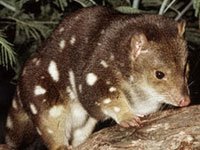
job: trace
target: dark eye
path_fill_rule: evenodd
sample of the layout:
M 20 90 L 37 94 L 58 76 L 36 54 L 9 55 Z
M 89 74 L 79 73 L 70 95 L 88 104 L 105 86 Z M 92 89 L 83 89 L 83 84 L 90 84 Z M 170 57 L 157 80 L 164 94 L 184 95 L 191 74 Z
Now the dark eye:
M 157 71 L 155 72 L 156 78 L 161 79 L 162 79 L 166 76 L 165 75 L 164 73 L 160 71 Z

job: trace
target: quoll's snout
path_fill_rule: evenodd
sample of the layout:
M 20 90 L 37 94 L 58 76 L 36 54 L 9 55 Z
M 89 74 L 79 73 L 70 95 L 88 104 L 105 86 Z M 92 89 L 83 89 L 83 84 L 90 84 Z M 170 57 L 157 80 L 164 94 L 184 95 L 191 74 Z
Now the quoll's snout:
M 179 106 L 182 107 L 188 106 L 190 103 L 190 98 L 187 96 L 183 97 L 179 102 Z

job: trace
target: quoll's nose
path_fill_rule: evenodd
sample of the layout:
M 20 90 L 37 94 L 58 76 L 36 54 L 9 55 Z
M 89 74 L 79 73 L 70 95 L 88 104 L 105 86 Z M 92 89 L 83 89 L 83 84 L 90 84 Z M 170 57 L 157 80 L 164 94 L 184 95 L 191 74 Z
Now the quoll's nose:
M 180 107 L 184 107 L 189 105 L 190 103 L 190 98 L 187 96 L 185 97 L 184 98 L 180 100 L 179 105 Z

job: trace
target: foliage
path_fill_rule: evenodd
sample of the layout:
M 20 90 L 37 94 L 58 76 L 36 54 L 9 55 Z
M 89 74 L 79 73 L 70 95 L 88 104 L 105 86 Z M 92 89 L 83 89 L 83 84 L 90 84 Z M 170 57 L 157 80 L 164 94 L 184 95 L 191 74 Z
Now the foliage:
M 184 1 L 178 0 L 9 0 L 11 1 L 4 0 L 0 0 L 0 32 L 1 30 L 0 39 L 1 52 L 0 59 L 0 65 L 7 67 L 9 66 L 14 67 L 19 67 L 17 70 L 22 66 L 15 65 L 18 61 L 21 65 L 28 58 L 30 54 L 34 52 L 38 46 L 43 40 L 47 38 L 54 28 L 59 22 L 67 13 L 75 10 L 82 7 L 87 7 L 97 5 L 102 5 L 114 8 L 124 13 L 156 13 L 162 15 L 166 15 L 172 17 L 177 20 L 183 18 L 188 17 L 187 11 L 189 10 L 195 12 L 188 15 L 194 18 L 199 15 L 200 4 L 200 0 L 188 0 Z M 194 9 L 192 9 L 192 4 L 193 6 Z
M 199 15 L 200 7 L 200 0 L 193 0 L 193 6 L 195 10 L 195 16 L 198 16 Z
M 8 63 L 12 68 L 16 62 L 16 58 L 15 55 L 16 55 L 12 47 L 13 45 L 6 40 L 5 37 L 6 36 L 3 36 L 0 32 L 0 47 L 1 53 L 0 60 L 0 64 L 2 64 L 2 66 L 8 67 Z

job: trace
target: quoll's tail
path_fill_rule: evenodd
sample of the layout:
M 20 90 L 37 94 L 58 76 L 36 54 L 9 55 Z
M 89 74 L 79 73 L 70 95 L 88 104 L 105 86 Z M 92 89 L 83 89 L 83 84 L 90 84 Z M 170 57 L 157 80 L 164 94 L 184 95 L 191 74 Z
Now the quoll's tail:
M 21 149 L 22 145 L 24 147 L 28 145 L 32 142 L 33 142 L 37 135 L 33 126 L 32 122 L 24 110 L 22 106 L 22 104 L 19 97 L 19 94 L 18 89 L 12 101 L 12 105 L 9 111 L 6 124 L 6 133 L 5 140 L 7 145 L 13 149 Z

